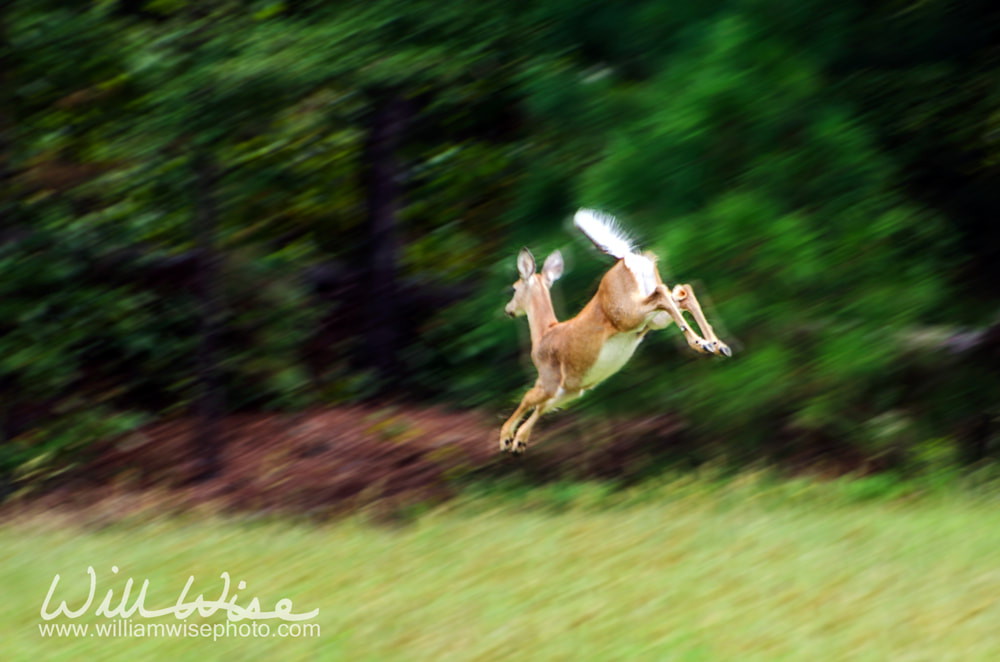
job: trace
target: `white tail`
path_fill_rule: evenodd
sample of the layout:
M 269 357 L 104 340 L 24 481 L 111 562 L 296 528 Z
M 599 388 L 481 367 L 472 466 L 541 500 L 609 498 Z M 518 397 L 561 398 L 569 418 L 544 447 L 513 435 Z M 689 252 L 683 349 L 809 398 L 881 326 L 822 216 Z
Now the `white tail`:
M 574 216 L 574 225 L 579 229 L 601 250 L 616 258 L 621 259 L 634 252 L 633 242 L 614 217 L 605 213 L 589 209 L 580 209 Z
M 647 296 L 655 290 L 657 281 L 655 264 L 652 260 L 637 253 L 633 242 L 614 216 L 590 209 L 581 209 L 574 215 L 574 224 L 601 250 L 618 259 L 623 259 L 627 268 L 634 274 L 639 283 L 641 293 Z
M 542 414 L 580 395 L 618 371 L 631 356 L 647 331 L 676 323 L 692 348 L 699 353 L 731 356 L 731 349 L 716 337 L 689 285 L 677 285 L 671 292 L 662 282 L 652 255 L 637 255 L 631 240 L 611 215 L 582 208 L 574 217 L 574 223 L 596 246 L 619 260 L 603 277 L 595 295 L 577 316 L 564 322 L 557 322 L 548 289 L 563 272 L 563 261 L 558 251 L 548 257 L 540 274 L 535 272 L 535 260 L 525 247 L 518 256 L 519 280 L 514 283 L 514 296 L 505 308 L 509 316 L 527 315 L 532 339 L 532 359 L 538 371 L 538 379 L 522 400 L 517 409 L 501 428 L 500 449 L 517 453 L 524 452 L 533 425 Z M 696 320 L 704 338 L 694 333 L 684 320 L 683 311 L 689 312 Z M 530 410 L 532 414 L 521 424 Z

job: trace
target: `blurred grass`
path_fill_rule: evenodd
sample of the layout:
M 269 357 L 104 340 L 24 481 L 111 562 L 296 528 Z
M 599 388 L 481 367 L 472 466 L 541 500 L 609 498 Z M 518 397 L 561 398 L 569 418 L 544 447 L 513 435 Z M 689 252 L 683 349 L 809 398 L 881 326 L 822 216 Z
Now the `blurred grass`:
M 33 514 L 1 525 L 0 584 L 6 588 L 0 611 L 6 660 L 131 659 L 532 660 L 1000 660 L 1000 517 L 993 495 L 955 489 L 918 494 L 888 482 L 781 480 L 748 472 L 730 479 L 679 475 L 616 493 L 601 485 L 563 484 L 528 490 L 496 485 L 424 513 L 402 526 L 379 525 L 364 514 L 328 524 L 200 517 L 127 521 L 96 527 L 64 513 Z M 109 587 L 119 596 L 125 578 L 150 579 L 149 606 L 173 603 L 190 574 L 196 578 L 191 595 L 218 596 L 222 570 L 248 583 L 238 604 L 257 596 L 266 610 L 282 597 L 292 598 L 297 613 L 319 608 L 320 637 L 295 639 L 44 639 L 38 634 L 39 608 L 55 572 L 63 576 L 56 601 L 85 595 L 87 564 L 98 572 L 98 602 Z

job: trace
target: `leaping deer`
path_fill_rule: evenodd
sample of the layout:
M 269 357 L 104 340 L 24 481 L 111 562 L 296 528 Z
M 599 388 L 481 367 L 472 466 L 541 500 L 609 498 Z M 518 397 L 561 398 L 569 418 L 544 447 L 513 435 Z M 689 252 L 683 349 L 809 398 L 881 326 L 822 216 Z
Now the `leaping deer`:
M 690 285 L 676 285 L 671 292 L 662 282 L 652 253 L 638 254 L 626 233 L 621 230 L 613 217 L 593 210 L 581 209 L 574 215 L 574 224 L 601 250 L 616 258 L 617 262 L 603 277 L 595 295 L 574 318 L 561 322 L 556 319 L 549 292 L 552 283 L 562 275 L 564 264 L 559 250 L 548 256 L 540 273 L 535 273 L 535 261 L 528 248 L 522 248 L 516 260 L 520 279 L 513 284 L 514 294 L 504 311 L 511 317 L 524 315 L 528 317 L 532 347 L 531 357 L 538 371 L 538 379 L 500 431 L 500 450 L 517 454 L 525 451 L 532 428 L 541 415 L 579 396 L 614 374 L 627 362 L 646 333 L 676 323 L 692 349 L 699 353 L 731 356 L 730 347 L 718 339 L 705 317 Z M 704 337 L 694 333 L 685 321 L 682 311 L 691 313 Z M 531 415 L 519 426 L 522 418 L 533 409 Z

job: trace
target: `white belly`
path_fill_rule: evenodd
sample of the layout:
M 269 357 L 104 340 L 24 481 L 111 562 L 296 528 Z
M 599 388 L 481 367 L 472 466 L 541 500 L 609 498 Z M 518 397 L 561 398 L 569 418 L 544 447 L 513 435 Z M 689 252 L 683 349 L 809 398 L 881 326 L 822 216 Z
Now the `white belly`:
M 604 344 L 596 361 L 583 378 L 583 388 L 588 389 L 603 381 L 618 371 L 631 357 L 642 338 L 641 334 L 633 332 L 631 333 L 621 333 L 611 337 Z

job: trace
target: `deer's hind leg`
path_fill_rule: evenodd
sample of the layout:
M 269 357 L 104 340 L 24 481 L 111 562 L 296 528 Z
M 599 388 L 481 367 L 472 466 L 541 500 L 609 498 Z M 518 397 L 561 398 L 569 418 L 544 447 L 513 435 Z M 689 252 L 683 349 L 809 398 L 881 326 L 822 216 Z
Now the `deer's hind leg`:
M 676 323 L 691 348 L 700 353 L 711 353 L 707 348 L 708 343 L 694 332 L 686 322 L 669 290 L 663 283 L 657 269 L 653 266 L 652 273 L 656 279 L 650 294 L 644 296 L 638 277 L 625 266 L 624 261 L 620 261 L 603 279 L 599 293 L 603 310 L 617 330 L 624 332 L 645 328 L 664 328 L 668 323 L 664 317 L 664 311 Z
M 698 301 L 694 294 L 693 290 L 689 284 L 676 285 L 671 295 L 680 308 L 691 313 L 708 343 L 708 350 L 717 355 L 732 356 L 732 351 L 727 344 L 718 339 L 713 329 L 706 319 Z
M 716 338 L 715 343 L 700 336 L 693 331 L 685 319 L 678 300 L 663 282 L 658 270 L 654 268 L 653 273 L 655 277 L 656 287 L 653 293 L 646 300 L 661 309 L 666 311 L 676 324 L 684 336 L 688 344 L 694 351 L 704 354 L 713 353 L 719 344 Z M 664 328 L 662 313 L 649 324 L 649 328 Z M 700 328 L 704 334 L 705 329 L 699 323 Z M 652 254 L 647 254 L 648 258 L 653 259 Z M 684 286 L 689 290 L 690 286 Z
M 643 302 L 643 306 L 649 308 L 649 313 L 658 310 L 663 310 L 668 313 L 683 334 L 689 346 L 698 353 L 712 353 L 712 344 L 694 332 L 686 322 L 676 302 L 668 289 L 660 282 L 654 291 Z

